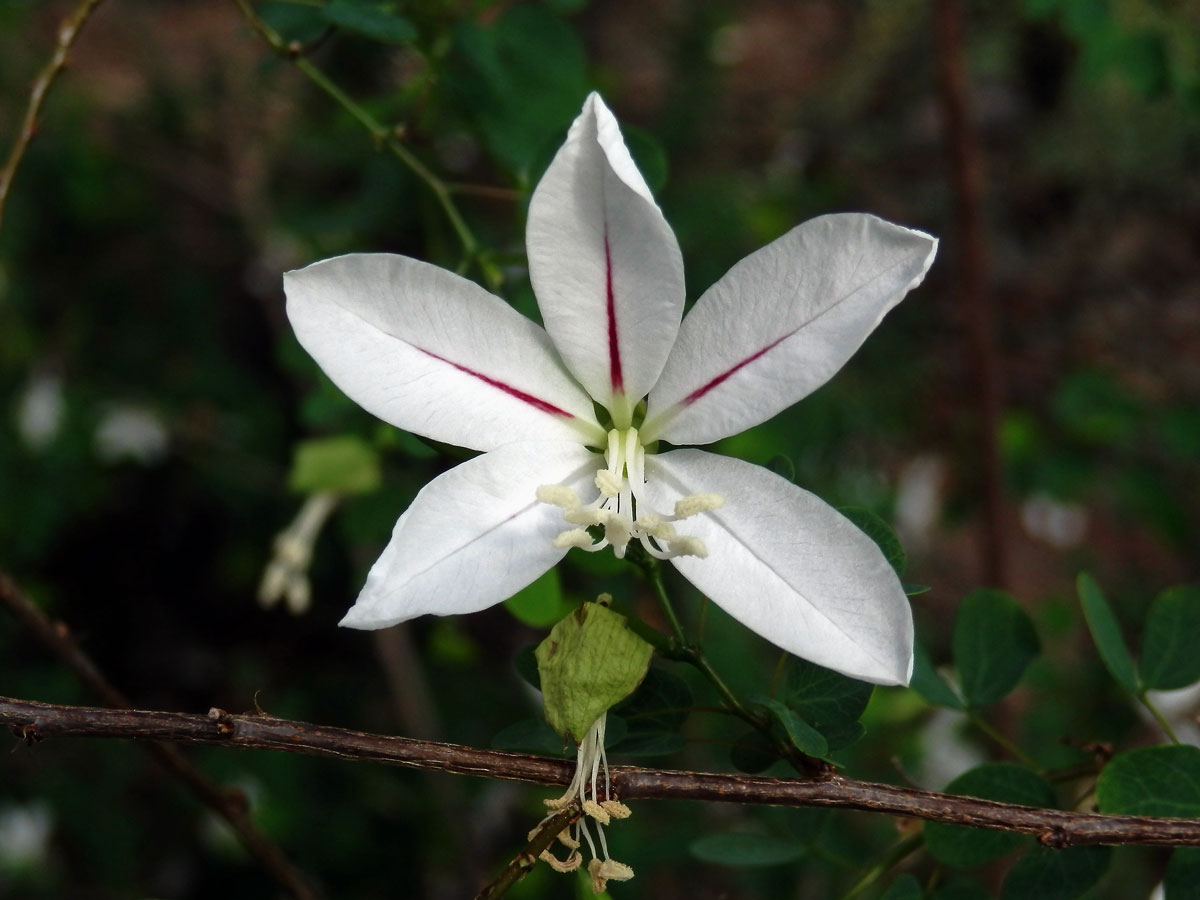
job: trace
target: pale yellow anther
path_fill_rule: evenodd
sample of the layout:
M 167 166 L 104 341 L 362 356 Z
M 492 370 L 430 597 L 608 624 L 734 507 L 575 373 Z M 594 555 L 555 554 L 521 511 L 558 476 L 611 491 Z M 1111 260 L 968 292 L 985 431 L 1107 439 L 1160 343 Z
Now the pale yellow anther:
M 585 800 L 582 804 L 582 809 L 584 813 L 595 819 L 603 825 L 610 824 L 610 814 L 604 809 L 602 805 L 592 800 Z
M 567 509 L 574 509 L 581 505 L 578 496 L 574 490 L 564 485 L 558 484 L 548 484 L 539 486 L 536 491 L 536 497 L 541 502 Z
M 631 867 L 611 859 L 606 859 L 602 861 L 598 859 L 592 859 L 589 864 L 588 869 L 594 893 L 601 893 L 605 891 L 608 880 L 621 881 L 627 881 L 633 878 L 634 874 Z
M 556 857 L 548 850 L 543 850 L 539 858 L 547 862 L 554 871 L 562 873 L 569 873 L 578 869 L 582 862 L 582 855 L 577 849 L 572 851 L 566 860 L 560 860 Z
M 600 873 L 603 878 L 616 881 L 626 881 L 630 880 L 634 877 L 634 873 L 631 867 L 612 859 L 605 859 L 600 866 Z
M 570 849 L 574 850 L 580 848 L 580 842 L 571 836 L 569 828 L 564 828 L 557 837 L 558 841 Z
M 592 887 L 594 893 L 599 894 L 604 892 L 607 884 L 607 880 L 601 873 L 602 863 L 600 859 L 593 858 L 588 865 L 588 872 L 591 879 Z
M 604 801 L 600 804 L 610 817 L 616 819 L 623 819 L 627 818 L 631 815 L 631 811 L 629 807 L 617 800 L 611 799 Z
M 578 507 L 564 511 L 564 520 L 571 524 L 583 526 L 589 526 L 601 524 L 599 513 L 605 512 L 600 510 Z
M 574 796 L 569 792 L 560 797 L 544 799 L 543 801 L 546 807 L 553 811 L 557 811 L 561 810 L 574 801 Z M 540 829 L 540 823 L 530 834 L 528 838 L 531 841 Z
M 691 556 L 699 558 L 706 558 L 708 554 L 707 548 L 704 542 L 699 538 L 688 536 L 684 536 L 676 539 L 671 543 L 671 550 L 674 556 Z
M 724 505 L 724 498 L 719 495 L 710 493 L 697 493 L 682 498 L 675 503 L 675 518 L 682 519 L 695 515 L 699 513 L 719 508 Z
M 601 469 L 596 472 L 595 483 L 597 488 L 603 496 L 610 498 L 617 497 L 621 492 L 624 486 L 623 479 L 613 472 L 607 469 Z
M 635 522 L 635 527 L 650 534 L 656 534 L 658 529 L 663 526 L 662 517 L 655 513 L 647 513 L 639 516 Z
M 572 529 L 561 533 L 554 538 L 553 545 L 559 549 L 578 547 L 583 548 L 590 547 L 593 543 L 591 536 L 584 529 Z

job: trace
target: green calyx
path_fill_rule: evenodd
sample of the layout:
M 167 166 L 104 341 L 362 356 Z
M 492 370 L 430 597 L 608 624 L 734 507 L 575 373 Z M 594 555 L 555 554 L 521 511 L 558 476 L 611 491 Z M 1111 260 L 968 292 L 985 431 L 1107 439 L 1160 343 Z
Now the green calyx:
M 535 651 L 543 695 L 546 719 L 557 733 L 581 741 L 598 718 L 613 706 L 632 693 L 645 677 L 654 647 L 630 630 L 626 617 L 598 602 L 584 604 L 559 621 Z

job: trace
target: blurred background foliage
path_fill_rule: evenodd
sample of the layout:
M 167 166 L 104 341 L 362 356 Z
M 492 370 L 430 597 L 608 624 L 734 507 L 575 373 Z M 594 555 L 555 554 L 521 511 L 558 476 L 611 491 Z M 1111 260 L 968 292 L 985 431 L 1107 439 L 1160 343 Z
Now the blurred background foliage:
M 645 583 L 610 560 L 578 559 L 505 608 L 368 634 L 335 628 L 399 514 L 421 486 L 453 460 L 366 415 L 329 384 L 289 334 L 279 273 L 348 250 L 400 252 L 464 271 L 537 317 L 523 261 L 523 215 L 529 193 L 590 88 L 604 93 L 679 236 L 692 300 L 736 261 L 811 215 L 861 209 L 943 236 L 942 253 L 925 285 L 902 304 L 836 379 L 791 410 L 718 448 L 783 472 L 836 505 L 866 507 L 893 523 L 910 556 L 906 577 L 931 589 L 913 599 L 919 637 L 933 665 L 952 660 L 955 610 L 980 583 L 978 405 L 964 320 L 929 0 L 546 0 L 542 2 L 263 2 L 254 8 L 445 185 L 479 245 L 470 253 L 428 185 L 253 31 L 233 2 L 110 0 L 82 34 L 13 188 L 0 235 L 0 561 L 49 612 L 68 623 L 112 679 L 144 708 L 251 710 L 351 728 L 552 751 L 516 662 L 566 608 L 603 590 L 651 625 L 663 625 Z M 1105 670 L 1088 636 L 1073 580 L 1086 567 L 1105 588 L 1120 627 L 1136 639 L 1160 590 L 1200 578 L 1200 7 L 1192 0 L 981 0 L 966 5 L 974 123 L 987 155 L 987 225 L 1005 395 L 1001 434 L 1013 613 L 1041 638 L 1017 644 L 1019 685 L 984 716 L 1015 748 L 990 739 L 936 690 L 876 690 L 863 718 L 867 738 L 833 754 L 850 775 L 941 788 L 974 764 L 1027 754 L 1041 767 L 1086 766 L 1101 742 L 1123 750 L 1164 740 Z M 246 791 L 260 825 L 334 897 L 467 897 L 517 849 L 549 791 L 269 753 L 193 752 L 208 773 Z M 0 897 L 266 897 L 276 890 L 217 823 L 130 745 L 61 740 L 7 754 L 0 766 Z M 861 814 L 643 802 L 611 833 L 614 855 L 638 871 L 613 897 L 841 897 L 916 826 Z M 677 740 L 645 739 L 619 760 L 727 771 L 746 749 L 739 726 L 708 712 L 662 718 L 675 701 L 711 707 L 716 697 L 676 663 L 655 663 L 649 720 Z M 68 3 L 0 0 L 0 136 L 6 148 Z M 958 857 L 943 836 L 860 895 L 986 897 L 1000 891 L 1014 848 Z M 309 609 L 299 616 L 255 600 L 275 540 L 314 489 L 345 492 L 316 541 Z M 778 654 L 677 583 L 672 584 L 715 664 L 743 694 L 767 693 Z M 0 614 L 0 693 L 81 704 L 93 701 L 11 618 Z M 1121 848 L 1116 859 L 1075 856 L 1085 872 L 1109 870 L 1089 897 L 1144 897 L 1162 876 L 1168 853 Z M 512 897 L 590 896 L 583 882 L 538 868 Z M 1184 739 L 1194 741 L 1195 692 L 1164 704 Z M 1042 789 L 985 769 L 984 782 L 1036 798 Z M 1090 803 L 1088 781 L 1059 788 L 1059 804 Z

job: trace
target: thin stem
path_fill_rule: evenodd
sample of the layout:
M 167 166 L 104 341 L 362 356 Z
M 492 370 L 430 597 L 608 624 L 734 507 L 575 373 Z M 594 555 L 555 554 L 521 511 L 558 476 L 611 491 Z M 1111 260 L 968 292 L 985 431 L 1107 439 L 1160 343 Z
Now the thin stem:
M 476 900 L 497 900 L 524 877 L 536 864 L 542 853 L 549 848 L 560 833 L 571 824 L 572 820 L 579 814 L 578 806 L 569 805 L 542 823 L 532 836 L 524 849 L 518 853 L 500 874 L 477 894 Z
M 0 224 L 2 224 L 4 207 L 14 178 L 28 147 L 37 131 L 39 117 L 50 89 L 66 65 L 69 52 L 82 29 L 94 11 L 104 0 L 83 0 L 61 24 L 58 30 L 56 44 L 49 60 L 35 79 L 31 87 L 28 103 L 15 140 L 7 160 L 0 172 Z
M 689 641 L 665 586 L 660 563 L 652 557 L 646 556 L 637 562 L 646 574 L 675 636 L 673 643 L 663 652 L 667 657 L 690 663 L 709 681 L 728 710 L 761 733 L 798 772 L 808 776 L 820 774 L 826 771 L 828 765 L 803 753 L 790 743 L 775 734 L 768 719 L 746 707 L 712 665 L 699 645 Z
M 657 560 L 647 555 L 641 565 L 651 584 L 652 588 L 667 619 L 678 646 L 677 651 L 683 651 L 687 646 L 688 642 L 681 622 L 675 610 L 665 586 L 661 566 Z
M 463 248 L 463 260 L 459 267 L 460 271 L 473 261 L 478 263 L 490 286 L 496 288 L 500 278 L 498 271 L 484 264 L 481 255 L 480 245 L 453 200 L 451 187 L 430 169 L 399 140 L 395 131 L 384 124 L 350 96 L 320 69 L 300 53 L 300 48 L 287 40 L 256 13 L 248 0 L 234 0 L 247 21 L 277 55 L 288 61 L 362 125 L 377 146 L 386 149 L 402 162 L 433 194 L 453 228 Z
M 999 745 L 1014 758 L 1036 771 L 1041 772 L 1042 768 L 1032 758 L 975 712 L 969 712 L 968 717 L 970 722 L 988 737 Z
M 901 840 L 891 847 L 875 865 L 871 866 L 849 890 L 843 894 L 840 900 L 853 900 L 869 888 L 906 858 L 921 847 L 923 843 L 923 838 L 919 833 Z
M 769 692 L 769 696 L 774 697 L 778 690 L 785 672 L 789 655 L 786 651 L 781 652 L 772 675 Z
M 1176 744 L 1181 743 L 1175 732 L 1170 724 L 1161 713 L 1149 698 L 1146 692 L 1142 691 L 1138 695 L 1139 700 L 1150 713 L 1160 727 L 1172 742 Z

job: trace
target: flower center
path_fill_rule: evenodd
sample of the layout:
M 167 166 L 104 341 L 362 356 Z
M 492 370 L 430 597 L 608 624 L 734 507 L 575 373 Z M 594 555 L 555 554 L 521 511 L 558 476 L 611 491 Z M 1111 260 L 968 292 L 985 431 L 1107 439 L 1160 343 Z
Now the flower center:
M 699 493 L 686 496 L 675 502 L 673 514 L 663 514 L 651 509 L 645 495 L 645 452 L 637 428 L 610 429 L 604 456 L 605 466 L 597 470 L 594 481 L 599 496 L 585 505 L 574 490 L 563 485 L 542 485 L 537 490 L 537 500 L 563 508 L 566 522 L 577 527 L 563 531 L 553 541 L 558 548 L 577 547 L 592 552 L 611 546 L 617 558 L 623 558 L 630 542 L 637 539 L 651 556 L 661 559 L 683 556 L 706 557 L 707 549 L 700 538 L 677 533 L 674 523 L 723 505 L 724 499 L 717 494 Z M 595 538 L 587 529 L 598 529 L 600 536 Z

